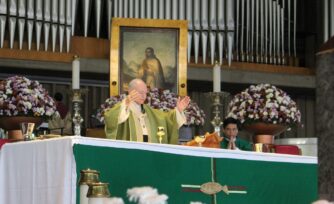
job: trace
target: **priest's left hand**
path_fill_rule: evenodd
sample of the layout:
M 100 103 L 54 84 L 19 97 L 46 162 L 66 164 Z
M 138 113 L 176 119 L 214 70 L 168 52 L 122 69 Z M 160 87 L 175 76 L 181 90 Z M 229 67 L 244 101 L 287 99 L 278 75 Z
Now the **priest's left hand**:
M 180 112 L 183 112 L 184 109 L 187 108 L 188 104 L 189 106 L 190 100 L 189 96 L 186 96 L 181 99 L 180 96 L 177 101 L 177 107 Z

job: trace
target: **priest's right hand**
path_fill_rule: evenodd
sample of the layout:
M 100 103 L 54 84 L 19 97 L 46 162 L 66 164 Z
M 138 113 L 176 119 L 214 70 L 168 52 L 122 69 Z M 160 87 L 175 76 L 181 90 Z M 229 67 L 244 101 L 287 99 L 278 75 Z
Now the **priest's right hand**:
M 135 102 L 139 99 L 140 99 L 141 96 L 140 95 L 136 90 L 131 90 L 125 100 L 127 107 L 131 102 Z

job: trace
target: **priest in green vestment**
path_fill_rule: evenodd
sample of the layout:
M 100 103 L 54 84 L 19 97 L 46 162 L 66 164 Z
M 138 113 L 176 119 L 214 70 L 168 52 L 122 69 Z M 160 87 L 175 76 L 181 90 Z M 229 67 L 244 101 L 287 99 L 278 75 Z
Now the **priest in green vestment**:
M 112 108 L 106 111 L 104 116 L 105 120 L 105 129 L 107 138 L 121 140 L 158 143 L 160 138 L 157 135 L 158 127 L 163 127 L 166 135 L 162 137 L 162 143 L 173 144 L 178 144 L 178 129 L 187 121 L 183 112 L 190 102 L 190 98 L 187 96 L 181 99 L 179 98 L 175 109 L 167 112 L 151 108 L 149 105 L 144 104 L 148 91 L 145 82 L 140 79 L 134 79 L 129 84 L 129 95 L 121 102 L 117 104 Z
M 224 131 L 223 129 L 224 135 L 224 139 L 221 143 L 221 148 L 228 149 L 236 149 L 248 151 L 252 151 L 253 149 L 252 144 L 249 142 L 238 137 L 239 123 L 240 122 L 236 119 L 229 117 L 231 118 L 227 118 L 223 121 L 223 125 Z

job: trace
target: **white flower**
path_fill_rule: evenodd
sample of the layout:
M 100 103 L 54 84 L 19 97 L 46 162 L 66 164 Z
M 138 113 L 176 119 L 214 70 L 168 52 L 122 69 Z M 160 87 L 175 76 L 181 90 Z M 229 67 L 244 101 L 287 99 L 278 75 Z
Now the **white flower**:
M 267 93 L 273 93 L 275 91 L 271 88 L 269 88 L 264 91 Z M 268 84 L 267 86 L 269 86 Z
M 23 102 L 24 106 L 28 109 L 31 109 L 32 108 L 32 104 L 29 102 Z
M 277 108 L 279 107 L 279 106 L 277 102 L 276 101 L 272 104 Z
M 6 91 L 6 95 L 7 93 L 8 95 L 13 93 L 12 89 L 7 89 Z
M 266 108 L 271 108 L 272 107 L 272 103 L 269 101 L 267 101 L 265 105 Z
M 277 115 L 275 113 L 275 112 L 271 112 L 270 115 L 271 119 L 272 118 Z
M 147 186 L 143 186 L 145 187 L 135 187 L 127 190 L 127 194 L 130 202 L 137 202 L 140 204 L 167 204 L 167 202 L 168 196 L 164 194 L 160 195 L 158 193 L 157 189 Z
M 312 203 L 313 204 L 333 204 L 333 202 L 330 202 L 326 200 L 318 200 Z
M 242 109 L 243 110 L 240 110 L 239 114 L 241 115 L 239 116 L 244 116 L 246 112 L 246 111 Z
M 281 104 L 283 100 L 283 97 L 280 97 L 278 94 L 276 97 L 276 101 L 277 100 L 279 104 Z
M 8 107 L 9 109 L 14 110 L 16 109 L 16 106 L 13 104 L 9 104 Z
M 271 93 L 270 93 L 266 95 L 266 98 L 269 99 L 273 97 L 274 95 Z
M 246 104 L 246 101 L 243 101 L 240 105 L 240 107 L 245 108 Z

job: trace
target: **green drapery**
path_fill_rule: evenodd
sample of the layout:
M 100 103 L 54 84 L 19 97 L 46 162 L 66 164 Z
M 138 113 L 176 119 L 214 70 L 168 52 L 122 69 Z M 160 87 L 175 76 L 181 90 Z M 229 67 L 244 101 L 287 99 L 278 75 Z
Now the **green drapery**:
M 165 194 L 169 196 L 168 203 L 173 204 L 187 204 L 191 201 L 200 201 L 207 204 L 212 203 L 212 197 L 199 192 L 186 192 L 181 188 L 181 184 L 186 184 L 199 185 L 211 181 L 211 158 L 180 155 L 133 149 L 127 149 L 107 147 L 101 147 L 76 144 L 74 150 L 78 177 L 80 174 L 80 170 L 89 168 L 97 170 L 101 172 L 100 181 L 110 183 L 109 189 L 112 196 L 123 197 L 124 201 L 129 203 L 126 197 L 126 190 L 133 187 L 146 186 L 151 186 L 158 189 L 160 194 Z M 246 188 L 248 194 L 231 194 L 227 195 L 223 192 L 217 193 L 217 203 L 236 203 L 240 204 L 245 203 L 254 203 L 258 204 L 265 203 L 280 203 L 284 204 L 309 203 L 317 199 L 317 164 L 311 164 L 260 161 L 235 159 L 217 158 L 215 160 L 216 181 L 222 185 L 235 186 L 242 186 Z M 77 204 L 79 195 L 79 188 L 77 188 Z

